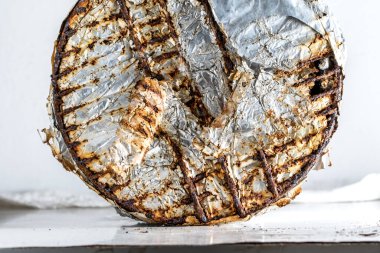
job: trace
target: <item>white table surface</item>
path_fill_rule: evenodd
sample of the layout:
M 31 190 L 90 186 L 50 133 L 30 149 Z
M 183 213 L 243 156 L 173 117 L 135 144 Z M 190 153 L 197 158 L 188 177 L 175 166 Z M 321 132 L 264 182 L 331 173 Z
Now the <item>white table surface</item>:
M 196 245 L 201 246 L 224 244 L 259 243 L 290 243 L 315 242 L 319 243 L 356 242 L 380 242 L 380 201 L 369 202 L 328 204 L 293 204 L 254 218 L 249 221 L 208 227 L 170 227 L 148 226 L 130 219 L 121 217 L 111 208 L 79 208 L 52 210 L 11 209 L 0 209 L 0 248 L 57 247 L 90 246 L 170 246 Z

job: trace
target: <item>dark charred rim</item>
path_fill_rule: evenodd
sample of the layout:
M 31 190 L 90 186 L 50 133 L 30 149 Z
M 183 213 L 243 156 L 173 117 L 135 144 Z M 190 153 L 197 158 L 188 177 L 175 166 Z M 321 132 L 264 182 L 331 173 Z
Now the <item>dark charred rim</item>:
M 330 113 L 326 114 L 328 121 L 328 125 L 323 134 L 323 141 L 318 148 L 310 156 L 310 158 L 300 171 L 291 178 L 276 186 L 278 193 L 277 197 L 268 200 L 265 205 L 259 206 L 250 210 L 246 210 L 238 204 L 239 201 L 234 203 L 239 215 L 243 217 L 257 213 L 269 206 L 275 203 L 286 196 L 287 192 L 294 188 L 302 182 L 321 156 L 326 148 L 332 136 L 336 130 L 338 125 L 338 120 L 339 110 L 337 105 L 342 95 L 343 90 L 342 85 L 344 76 L 340 67 L 332 73 L 325 73 L 329 76 L 334 74 L 338 80 L 339 92 L 334 92 L 336 102 L 329 108 Z M 68 132 L 63 121 L 63 117 L 61 92 L 58 86 L 58 81 L 60 77 L 59 73 L 62 60 L 64 56 L 64 49 L 70 37 L 74 31 L 70 29 L 69 22 L 74 16 L 82 13 L 88 11 L 85 7 L 81 7 L 80 4 L 86 3 L 86 0 L 79 0 L 62 23 L 52 59 L 53 73 L 51 77 L 53 89 L 53 110 L 55 122 L 55 127 L 59 130 L 62 135 L 65 145 L 69 147 L 73 145 L 69 139 Z M 70 170 L 77 174 L 88 186 L 101 194 L 105 198 L 124 210 L 133 218 L 137 219 L 132 212 L 142 212 L 134 204 L 133 200 L 123 202 L 117 199 L 113 194 L 110 188 L 106 187 L 95 181 L 86 166 L 73 149 L 69 148 L 70 153 L 81 172 Z M 159 221 L 151 221 L 163 225 L 180 225 L 186 223 L 186 217 L 178 217 L 180 218 L 167 219 L 163 218 Z M 199 222 L 211 222 L 221 217 L 216 217 L 208 221 L 203 210 L 196 210 Z M 127 10 L 122 0 L 115 0 L 120 6 L 123 13 Z M 194 202 L 199 200 L 193 187 L 191 196 Z M 189 186 L 194 185 L 194 182 L 187 178 L 186 182 Z M 125 17 L 126 21 L 130 23 L 129 17 Z M 231 190 L 233 193 L 233 186 L 231 186 Z M 311 82 L 314 80 L 307 80 L 306 81 Z M 146 217 L 150 216 L 145 213 Z M 184 172 L 184 177 L 187 177 Z M 145 66 L 141 66 L 145 69 Z

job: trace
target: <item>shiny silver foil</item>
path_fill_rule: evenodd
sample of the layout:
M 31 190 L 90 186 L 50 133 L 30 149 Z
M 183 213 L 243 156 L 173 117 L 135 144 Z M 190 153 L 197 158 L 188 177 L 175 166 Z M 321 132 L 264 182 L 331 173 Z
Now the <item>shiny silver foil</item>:
M 53 82 L 48 102 L 52 125 L 43 131 L 55 157 L 69 170 L 77 174 L 85 183 L 118 208 L 122 214 L 149 222 L 165 224 L 208 224 L 245 219 L 273 205 L 283 206 L 299 193 L 299 185 L 305 178 L 309 170 L 318 164 L 337 125 L 338 106 L 342 92 L 343 68 L 345 57 L 344 39 L 325 3 L 320 0 L 131 0 L 80 0 L 63 24 L 53 58 Z

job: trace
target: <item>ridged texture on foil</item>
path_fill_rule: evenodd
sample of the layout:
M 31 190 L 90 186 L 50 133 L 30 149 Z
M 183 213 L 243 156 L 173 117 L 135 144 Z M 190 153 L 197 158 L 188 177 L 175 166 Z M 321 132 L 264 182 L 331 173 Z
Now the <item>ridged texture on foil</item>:
M 80 0 L 63 23 L 53 57 L 53 77 L 48 106 L 53 125 L 44 131 L 54 155 L 68 170 L 76 173 L 90 187 L 116 206 L 122 214 L 152 223 L 171 224 L 208 224 L 245 219 L 273 205 L 283 206 L 299 193 L 299 185 L 325 152 L 328 143 L 337 126 L 338 106 L 342 94 L 343 66 L 345 58 L 344 41 L 341 33 L 322 0 L 280 0 L 276 1 L 222 0 Z

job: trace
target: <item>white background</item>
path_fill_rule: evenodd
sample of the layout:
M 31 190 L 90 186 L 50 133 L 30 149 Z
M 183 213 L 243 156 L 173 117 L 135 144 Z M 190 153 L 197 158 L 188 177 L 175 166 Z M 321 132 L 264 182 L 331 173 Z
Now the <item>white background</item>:
M 65 171 L 52 156 L 49 149 L 41 143 L 37 130 L 49 125 L 45 106 L 49 88 L 51 68 L 50 59 L 53 48 L 53 43 L 57 36 L 61 22 L 77 0 L 0 0 L 0 192 L 36 189 L 49 189 L 75 191 L 84 191 L 85 187 L 75 176 Z M 349 56 L 346 70 L 345 91 L 341 110 L 340 127 L 332 142 L 331 149 L 332 167 L 326 170 L 312 173 L 305 188 L 314 189 L 329 188 L 353 182 L 372 172 L 380 172 L 380 136 L 379 132 L 380 86 L 380 44 L 380 13 L 380 1 L 376 0 L 330 0 L 331 7 L 339 21 L 345 34 Z

